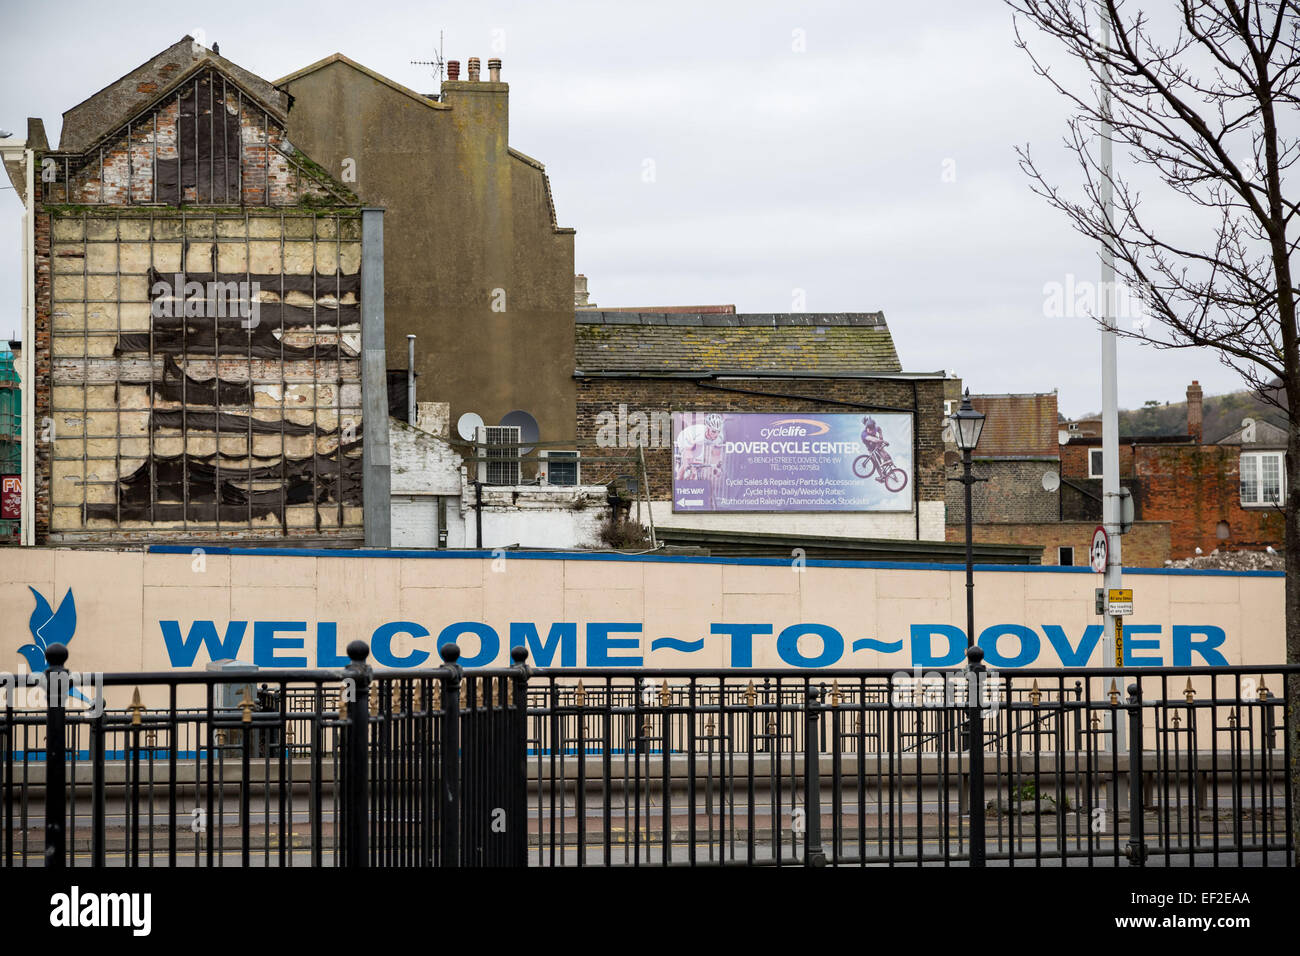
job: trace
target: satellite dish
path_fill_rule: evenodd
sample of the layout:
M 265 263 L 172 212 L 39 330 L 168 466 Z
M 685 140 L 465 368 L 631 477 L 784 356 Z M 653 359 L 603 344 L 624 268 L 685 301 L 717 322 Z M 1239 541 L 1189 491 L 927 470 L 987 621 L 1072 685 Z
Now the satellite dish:
M 1060 487 L 1060 479 L 1058 473 L 1054 471 L 1048 471 L 1043 473 L 1041 481 L 1043 489 L 1048 492 L 1054 492 Z
M 460 416 L 457 423 L 457 430 L 458 434 L 463 440 L 470 441 L 474 440 L 477 435 L 477 431 L 484 423 L 482 418 L 478 414 L 471 412 L 467 412 Z
M 498 424 L 502 426 L 514 426 L 520 428 L 521 443 L 537 442 L 540 438 L 540 430 L 536 419 L 528 412 L 521 410 L 514 410 L 504 415 Z M 519 453 L 524 455 L 529 454 L 533 451 L 533 447 L 520 447 Z

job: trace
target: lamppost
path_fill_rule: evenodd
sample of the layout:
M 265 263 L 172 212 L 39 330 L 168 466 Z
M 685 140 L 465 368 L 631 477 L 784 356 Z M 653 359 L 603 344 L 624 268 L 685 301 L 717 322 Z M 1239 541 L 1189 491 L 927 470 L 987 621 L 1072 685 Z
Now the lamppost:
M 965 745 L 968 751 L 969 781 L 968 801 L 970 817 L 969 833 L 970 867 L 984 867 L 986 859 L 985 844 L 985 818 L 983 741 L 980 685 L 984 669 L 982 649 L 975 645 L 974 612 L 972 487 L 978 481 L 986 480 L 972 476 L 972 453 L 978 442 L 986 416 L 973 408 L 967 388 L 958 411 L 951 416 L 953 436 L 963 455 L 963 473 L 961 477 L 949 479 L 964 484 L 966 561 L 967 634 L 966 723 Z
M 975 644 L 973 604 L 974 581 L 973 572 L 972 485 L 984 479 L 972 476 L 972 453 L 978 443 L 985 421 L 985 415 L 973 408 L 970 399 L 969 389 L 966 389 L 959 410 L 950 416 L 956 443 L 963 453 L 963 473 L 961 477 L 948 479 L 964 484 L 966 563 L 967 614 L 967 646 L 971 648 Z

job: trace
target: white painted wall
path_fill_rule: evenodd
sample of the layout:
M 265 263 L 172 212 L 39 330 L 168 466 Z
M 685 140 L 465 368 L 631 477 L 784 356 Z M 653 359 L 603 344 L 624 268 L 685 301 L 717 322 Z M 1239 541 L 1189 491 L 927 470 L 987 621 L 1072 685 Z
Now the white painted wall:
M 460 496 L 462 488 L 463 459 L 446 440 L 397 420 L 390 419 L 391 489 L 392 495 L 445 495 Z
M 570 487 L 522 486 L 514 487 L 496 486 L 483 488 L 483 548 L 517 546 L 534 548 L 573 549 L 599 547 L 598 528 L 609 512 L 607 487 L 600 485 Z M 464 547 L 474 547 L 476 543 L 475 489 L 467 482 L 462 494 Z

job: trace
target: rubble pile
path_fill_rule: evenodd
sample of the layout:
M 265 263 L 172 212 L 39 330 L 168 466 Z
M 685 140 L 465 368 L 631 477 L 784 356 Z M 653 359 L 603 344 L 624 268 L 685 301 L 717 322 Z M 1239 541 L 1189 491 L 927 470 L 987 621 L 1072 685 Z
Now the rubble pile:
M 1166 567 L 1177 568 L 1209 569 L 1222 570 L 1284 570 L 1284 555 L 1279 551 L 1272 550 L 1258 551 L 1229 551 L 1216 549 L 1210 553 L 1166 562 Z

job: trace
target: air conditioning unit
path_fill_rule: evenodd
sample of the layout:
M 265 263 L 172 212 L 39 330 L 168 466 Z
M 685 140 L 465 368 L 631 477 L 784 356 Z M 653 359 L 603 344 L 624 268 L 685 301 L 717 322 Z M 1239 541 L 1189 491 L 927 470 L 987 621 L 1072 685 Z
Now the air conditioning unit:
M 520 447 L 522 441 L 521 428 L 517 426 L 479 426 L 475 437 L 479 446 L 477 457 L 487 459 L 478 462 L 478 480 L 485 485 L 513 486 L 521 484 Z
M 543 485 L 572 487 L 580 484 L 580 453 L 576 450 L 544 450 L 539 453 L 542 460 L 540 471 L 540 480 Z

